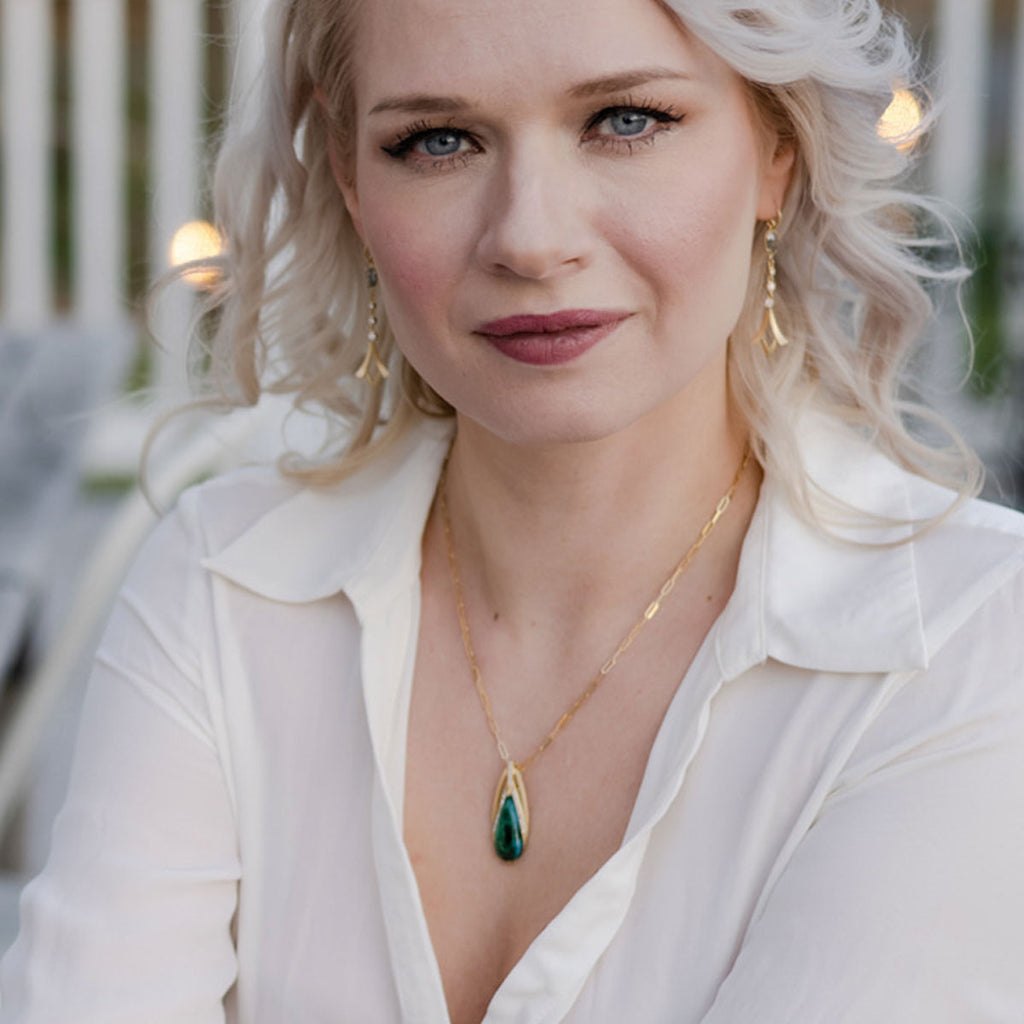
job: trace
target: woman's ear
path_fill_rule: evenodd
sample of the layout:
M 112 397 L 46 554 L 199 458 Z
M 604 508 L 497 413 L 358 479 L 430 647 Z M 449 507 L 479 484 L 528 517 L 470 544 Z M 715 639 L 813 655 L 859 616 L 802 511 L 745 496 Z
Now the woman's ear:
M 363 234 L 359 210 L 358 197 L 354 180 L 354 175 L 341 155 L 336 138 L 330 128 L 331 121 L 326 96 L 321 86 L 317 85 L 314 89 L 314 96 L 323 114 L 327 128 L 328 159 L 333 177 L 340 191 L 356 231 L 362 241 Z
M 767 161 L 762 178 L 758 208 L 757 219 L 766 221 L 777 215 L 783 206 L 788 189 L 792 179 L 796 158 L 796 150 L 792 141 L 780 140 L 775 143 L 773 152 Z

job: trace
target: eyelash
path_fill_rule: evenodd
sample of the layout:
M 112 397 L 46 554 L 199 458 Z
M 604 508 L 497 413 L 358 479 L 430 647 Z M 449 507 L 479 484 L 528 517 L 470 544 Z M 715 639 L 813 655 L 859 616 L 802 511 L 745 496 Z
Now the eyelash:
M 409 155 L 416 144 L 432 135 L 442 133 L 447 131 L 461 136 L 468 137 L 468 133 L 456 128 L 453 122 L 449 121 L 439 124 L 432 124 L 426 121 L 417 121 L 404 129 L 394 142 L 381 146 L 382 152 L 396 159 L 402 159 Z M 438 157 L 433 160 L 450 161 L 453 157 Z
M 383 152 L 394 159 L 417 165 L 417 169 L 447 169 L 464 165 L 479 149 L 470 132 L 458 128 L 451 120 L 440 123 L 418 121 L 406 127 L 392 143 L 380 146 Z M 638 146 L 652 144 L 662 132 L 684 119 L 672 106 L 646 101 L 633 101 L 627 98 L 625 102 L 604 107 L 589 118 L 584 127 L 584 136 L 608 118 L 621 113 L 634 113 L 650 117 L 656 125 L 644 135 L 637 137 L 607 135 L 595 136 L 592 140 L 605 147 L 630 153 Z M 477 150 L 436 157 L 413 153 L 414 147 L 421 141 L 435 134 L 449 132 L 473 143 Z
M 589 132 L 602 122 L 613 115 L 627 112 L 641 114 L 650 118 L 656 122 L 655 127 L 641 137 L 619 136 L 598 136 L 599 142 L 632 152 L 635 145 L 653 143 L 657 136 L 670 126 L 679 123 L 684 118 L 672 106 L 646 101 L 633 102 L 627 98 L 626 102 L 606 107 L 595 114 L 587 123 L 585 131 Z

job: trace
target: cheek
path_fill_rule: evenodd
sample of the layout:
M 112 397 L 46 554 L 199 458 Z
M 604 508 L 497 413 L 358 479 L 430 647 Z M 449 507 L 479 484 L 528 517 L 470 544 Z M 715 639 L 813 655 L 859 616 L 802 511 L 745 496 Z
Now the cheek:
M 380 274 L 382 299 L 394 329 L 412 317 L 420 321 L 429 320 L 431 308 L 441 306 L 444 294 L 444 282 L 451 275 L 448 266 L 450 254 L 445 240 L 422 214 L 412 216 L 397 203 L 382 203 L 378 206 L 372 203 L 364 206 L 364 224 L 368 238 L 373 239 L 373 254 Z
M 436 262 L 420 257 L 407 246 L 398 244 L 394 246 L 381 245 L 378 260 L 382 284 L 381 290 L 383 300 L 392 317 L 392 322 L 405 311 L 414 315 L 423 316 L 428 308 L 439 300 L 441 280 Z
M 635 259 L 639 270 L 657 292 L 661 310 L 667 314 L 683 310 L 692 326 L 702 325 L 717 334 L 730 332 L 740 312 L 748 287 L 752 240 L 755 230 L 757 207 L 756 155 L 741 147 L 730 159 L 677 168 L 663 181 L 653 182 L 639 194 L 653 198 L 639 201 L 632 214 Z

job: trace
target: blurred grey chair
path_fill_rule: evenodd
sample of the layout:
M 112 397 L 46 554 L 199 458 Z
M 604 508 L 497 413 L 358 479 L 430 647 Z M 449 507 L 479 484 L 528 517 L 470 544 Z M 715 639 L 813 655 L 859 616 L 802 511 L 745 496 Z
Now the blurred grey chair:
M 14 662 L 33 639 L 33 626 L 53 566 L 54 538 L 59 535 L 70 512 L 79 477 L 79 461 L 88 413 L 114 392 L 127 352 L 125 336 L 96 337 L 59 325 L 37 335 L 0 333 L 0 681 L 6 678 Z

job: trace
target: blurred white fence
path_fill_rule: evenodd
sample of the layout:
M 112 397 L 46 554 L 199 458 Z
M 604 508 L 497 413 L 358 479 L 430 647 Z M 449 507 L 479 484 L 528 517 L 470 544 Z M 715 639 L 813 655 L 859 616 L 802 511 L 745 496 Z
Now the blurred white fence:
M 69 319 L 91 335 L 122 332 L 128 319 L 126 249 L 128 208 L 125 176 L 127 32 L 125 0 L 70 0 L 70 117 L 73 292 Z M 43 334 L 55 321 L 53 240 L 53 159 L 55 135 L 54 0 L 0 0 L 0 90 L 2 94 L 2 279 L 0 283 L 0 329 L 21 334 Z M 169 245 L 175 229 L 198 215 L 202 149 L 202 96 L 211 83 L 203 82 L 202 33 L 206 0 L 148 0 L 148 92 L 150 274 L 154 278 L 167 269 Z M 216 0 L 229 8 L 237 65 L 251 78 L 259 35 L 259 16 L 265 0 Z M 172 303 L 162 308 L 166 323 L 156 325 L 158 338 L 181 337 L 188 310 Z M 179 360 L 170 351 L 159 374 L 164 381 L 173 380 Z

